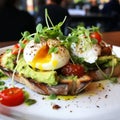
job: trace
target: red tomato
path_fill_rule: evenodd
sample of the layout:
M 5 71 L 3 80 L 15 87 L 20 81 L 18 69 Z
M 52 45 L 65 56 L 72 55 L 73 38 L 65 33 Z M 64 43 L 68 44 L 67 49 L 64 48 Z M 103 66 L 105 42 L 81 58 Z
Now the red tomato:
M 19 44 L 15 44 L 12 49 L 12 54 L 13 54 L 17 55 L 19 50 L 19 46 L 20 48 Z
M 0 103 L 7 106 L 16 106 L 22 104 L 24 101 L 24 94 L 23 90 L 17 87 L 14 87 L 6 89 L 1 92 L 0 93 Z
M 74 75 L 79 77 L 83 75 L 84 75 L 85 71 L 83 66 L 76 64 L 69 64 L 71 63 L 67 64 L 67 65 L 63 67 L 61 71 L 63 75 L 69 76 L 70 75 Z
M 99 32 L 92 32 L 90 35 L 91 38 L 99 40 L 98 41 L 99 44 L 102 40 L 102 38 Z

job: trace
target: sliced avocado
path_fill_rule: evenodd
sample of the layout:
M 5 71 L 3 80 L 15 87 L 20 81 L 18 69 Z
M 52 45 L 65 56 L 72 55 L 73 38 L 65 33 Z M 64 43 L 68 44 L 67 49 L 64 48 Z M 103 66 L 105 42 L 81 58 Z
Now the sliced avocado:
M 18 61 L 18 63 L 16 69 L 17 72 L 22 75 L 26 77 L 26 78 L 30 78 L 37 81 L 37 82 L 44 83 L 45 83 L 51 86 L 52 85 L 56 85 L 58 82 L 56 78 L 56 73 L 57 75 L 56 71 L 36 71 L 33 69 L 28 65 L 26 63 L 23 57 Z
M 101 65 L 105 67 L 109 67 L 116 66 L 119 62 L 119 60 L 116 56 L 112 55 L 110 56 L 102 56 L 98 58 L 97 63 L 99 65 Z
M 7 68 L 7 69 L 12 70 L 14 69 L 15 65 L 15 63 L 14 63 L 16 59 L 16 56 L 14 55 L 10 52 L 6 52 L 2 58 L 1 60 L 1 64 Z

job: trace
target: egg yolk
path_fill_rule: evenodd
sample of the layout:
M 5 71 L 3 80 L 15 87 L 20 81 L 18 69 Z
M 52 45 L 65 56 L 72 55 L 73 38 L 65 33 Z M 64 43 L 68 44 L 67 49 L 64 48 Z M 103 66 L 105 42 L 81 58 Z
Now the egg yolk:
M 36 65 L 38 67 L 36 68 L 42 69 L 42 64 L 43 64 L 47 63 L 51 61 L 51 54 L 48 54 L 49 48 L 47 45 L 43 45 L 45 46 L 42 46 L 41 50 L 40 48 L 39 50 L 34 57 L 31 63 L 30 63 L 33 68 L 35 68 Z

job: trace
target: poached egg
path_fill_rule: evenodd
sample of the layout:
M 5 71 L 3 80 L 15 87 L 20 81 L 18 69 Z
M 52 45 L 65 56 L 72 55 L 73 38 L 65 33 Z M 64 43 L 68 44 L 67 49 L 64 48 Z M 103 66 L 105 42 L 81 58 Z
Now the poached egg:
M 44 41 L 46 40 L 41 40 L 40 43 L 35 43 L 34 40 L 31 40 L 26 46 L 23 53 L 23 56 L 27 64 L 31 66 L 32 68 L 36 68 L 40 70 L 53 70 L 58 69 L 62 67 L 67 64 L 70 58 L 69 52 L 65 47 L 60 45 L 60 41 L 56 40 L 48 39 L 50 40 Z M 53 47 L 55 47 L 57 50 L 57 52 L 53 52 L 49 53 L 49 50 Z
M 80 45 L 82 44 L 80 44 L 72 43 L 71 48 L 72 54 L 80 58 L 84 58 L 84 61 L 91 64 L 95 62 L 98 58 L 98 57 L 101 53 L 101 47 L 97 44 L 95 44 L 90 47 L 91 46 L 86 47 L 86 50 L 82 51 L 81 49 L 84 47 Z

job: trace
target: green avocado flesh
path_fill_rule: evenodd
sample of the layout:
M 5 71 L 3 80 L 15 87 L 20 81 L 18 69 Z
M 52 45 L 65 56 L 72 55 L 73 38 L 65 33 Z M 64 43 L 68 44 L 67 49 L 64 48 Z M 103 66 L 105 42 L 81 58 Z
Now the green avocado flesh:
M 37 71 L 33 69 L 28 65 L 26 63 L 23 57 L 21 56 L 17 64 L 16 68 L 15 68 L 17 73 L 20 75 L 25 77 L 26 78 L 30 78 L 40 83 L 44 83 L 49 85 L 49 86 L 53 85 L 57 85 L 58 83 L 57 79 L 56 78 L 57 74 L 56 76 L 57 72 L 55 71 Z M 14 55 L 10 54 L 11 53 L 6 53 L 6 56 L 5 54 L 2 60 L 3 65 L 7 68 L 13 71 L 15 66 L 14 65 L 14 59 L 15 61 Z

